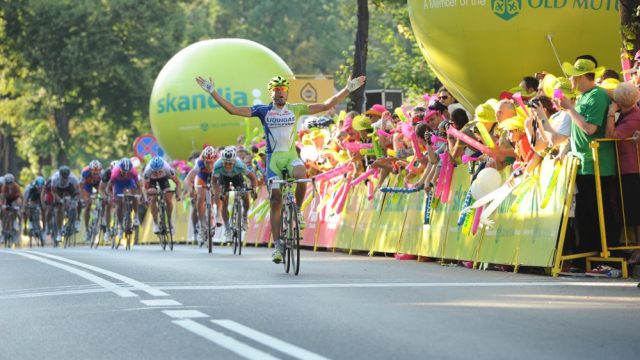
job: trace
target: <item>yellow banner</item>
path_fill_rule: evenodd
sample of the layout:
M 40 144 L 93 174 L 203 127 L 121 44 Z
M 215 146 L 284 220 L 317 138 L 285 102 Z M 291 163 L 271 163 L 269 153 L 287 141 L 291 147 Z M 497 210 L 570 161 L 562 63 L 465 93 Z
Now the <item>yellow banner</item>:
M 301 79 L 299 78 L 291 80 L 290 85 L 288 101 L 292 103 L 301 103 L 310 104 L 322 102 L 334 95 L 334 81 L 330 79 Z

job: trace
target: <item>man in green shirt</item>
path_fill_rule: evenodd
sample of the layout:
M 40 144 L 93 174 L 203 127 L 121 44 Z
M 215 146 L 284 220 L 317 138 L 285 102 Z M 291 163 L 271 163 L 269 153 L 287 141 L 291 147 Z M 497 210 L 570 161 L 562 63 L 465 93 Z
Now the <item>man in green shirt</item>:
M 578 57 L 573 65 L 565 61 L 562 66 L 563 70 L 570 78 L 573 88 L 581 94 L 574 107 L 568 98 L 554 99 L 557 105 L 566 110 L 571 118 L 571 152 L 580 159 L 580 166 L 576 180 L 577 189 L 575 217 L 577 224 L 579 238 L 578 253 L 601 251 L 599 220 L 596 194 L 595 167 L 590 143 L 599 138 L 603 138 L 610 100 L 606 92 L 602 89 L 596 86 L 595 79 L 604 72 L 605 67 L 597 67 L 597 61 L 593 56 L 585 55 Z M 599 165 L 603 203 L 605 211 L 605 225 L 613 230 L 615 218 L 610 210 L 609 201 L 610 185 L 615 174 L 616 165 L 613 144 L 609 142 L 601 142 L 599 149 Z

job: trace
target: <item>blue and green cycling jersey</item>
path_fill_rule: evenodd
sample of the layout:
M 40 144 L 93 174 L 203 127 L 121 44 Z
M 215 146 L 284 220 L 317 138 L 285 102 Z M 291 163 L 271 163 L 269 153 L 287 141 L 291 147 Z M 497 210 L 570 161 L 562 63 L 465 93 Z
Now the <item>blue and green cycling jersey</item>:
M 239 175 L 246 175 L 249 171 L 245 164 L 240 160 L 238 158 L 230 171 L 228 171 L 224 168 L 222 160 L 219 159 L 215 162 L 213 172 L 213 176 L 220 177 L 218 176 L 233 177 Z
M 275 152 L 284 152 L 295 151 L 295 145 L 297 138 L 297 121 L 301 116 L 309 114 L 309 107 L 305 104 L 292 104 L 286 103 L 282 109 L 278 109 L 271 103 L 267 105 L 256 105 L 251 108 L 251 116 L 260 118 L 266 137 L 266 151 L 268 155 Z

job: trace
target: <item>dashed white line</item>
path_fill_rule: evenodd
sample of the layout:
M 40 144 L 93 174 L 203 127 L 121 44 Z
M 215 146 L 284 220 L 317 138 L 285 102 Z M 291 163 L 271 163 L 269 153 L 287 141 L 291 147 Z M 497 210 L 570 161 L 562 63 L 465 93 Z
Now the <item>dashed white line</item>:
M 196 310 L 163 310 L 162 312 L 169 316 L 169 317 L 181 319 L 198 318 L 205 318 L 210 316 L 208 315 Z
M 71 264 L 80 267 L 91 270 L 95 272 L 103 274 L 122 281 L 130 285 L 136 289 L 143 291 L 153 296 L 169 296 L 168 294 L 162 291 L 143 283 L 123 275 L 104 269 L 91 265 L 83 263 L 62 257 L 38 252 L 36 251 L 30 251 L 29 253 L 35 254 L 53 259 Z
M 142 303 L 147 306 L 153 307 L 172 306 L 182 306 L 182 304 L 174 300 L 168 299 L 158 299 L 156 300 L 141 300 L 141 304 Z
M 240 342 L 235 339 L 189 319 L 171 321 L 175 324 L 218 345 L 247 359 L 266 360 L 273 360 L 279 359 L 267 353 Z
M 210 320 L 214 323 L 227 329 L 281 352 L 295 358 L 307 360 L 328 360 L 327 358 L 284 341 L 253 329 L 238 323 L 231 320 Z
M 11 252 L 14 254 L 47 264 L 48 265 L 61 269 L 79 276 L 101 286 L 105 289 L 114 293 L 121 297 L 137 297 L 138 295 L 128 290 L 121 288 L 116 284 L 92 274 L 82 270 L 37 256 L 28 253 L 18 252 Z M 84 292 L 88 292 L 91 290 L 84 290 Z

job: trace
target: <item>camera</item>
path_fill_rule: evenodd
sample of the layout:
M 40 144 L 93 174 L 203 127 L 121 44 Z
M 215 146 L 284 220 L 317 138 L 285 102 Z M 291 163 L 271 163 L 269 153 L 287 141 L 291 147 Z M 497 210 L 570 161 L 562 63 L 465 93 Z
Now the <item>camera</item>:
M 532 98 L 527 104 L 530 108 L 534 108 L 541 105 L 541 102 L 539 98 Z

